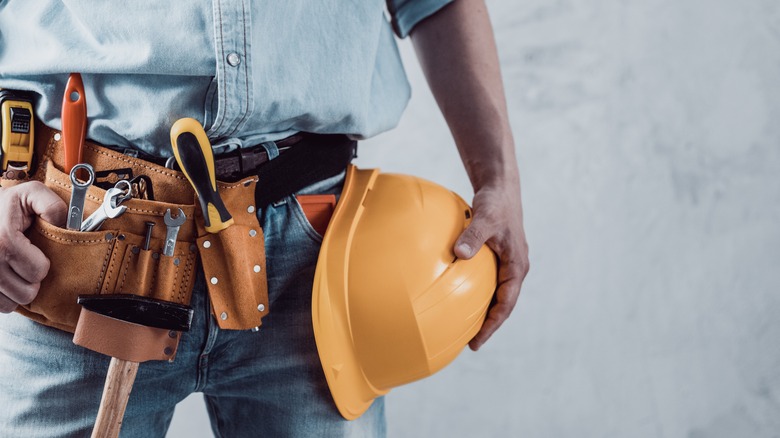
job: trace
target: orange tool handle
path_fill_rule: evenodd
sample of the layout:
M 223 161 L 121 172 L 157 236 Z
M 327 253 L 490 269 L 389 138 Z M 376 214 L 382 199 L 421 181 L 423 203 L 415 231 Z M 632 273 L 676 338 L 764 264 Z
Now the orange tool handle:
M 67 82 L 63 99 L 62 108 L 62 133 L 65 155 L 65 172 L 69 173 L 74 166 L 82 162 L 83 154 L 83 145 L 86 134 L 87 115 L 86 98 L 82 79 L 80 73 L 71 73 Z

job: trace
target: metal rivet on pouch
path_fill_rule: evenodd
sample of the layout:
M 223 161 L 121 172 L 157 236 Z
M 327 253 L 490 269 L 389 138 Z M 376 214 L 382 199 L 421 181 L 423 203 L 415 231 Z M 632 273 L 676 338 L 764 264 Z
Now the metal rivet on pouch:
M 168 334 L 170 338 L 176 338 L 177 336 L 177 335 L 176 331 L 171 330 L 170 332 L 169 330 L 169 334 Z
M 134 254 L 139 254 L 140 250 L 140 248 L 136 246 L 134 246 L 131 251 Z
M 189 248 L 190 250 L 190 252 L 195 252 L 197 250 L 197 246 L 195 244 L 191 244 Z
M 123 241 L 125 240 L 126 236 L 123 234 L 119 234 L 117 237 L 118 240 Z
M 168 356 L 169 356 L 173 353 L 173 349 L 170 347 L 166 347 L 164 350 L 164 354 Z
M 251 205 L 247 208 L 247 212 L 250 213 L 250 214 L 255 212 L 255 207 Z
M 261 269 L 260 265 L 255 265 L 253 269 L 255 273 L 259 273 L 261 270 Z
M 180 264 L 180 260 L 179 258 L 175 258 L 173 262 L 175 266 L 178 266 Z
M 210 241 L 207 240 L 203 242 L 203 247 L 206 248 L 210 248 L 211 246 L 211 245 Z
M 218 281 L 217 277 L 212 277 L 210 280 L 211 284 L 215 285 L 219 282 Z
M 222 312 L 220 316 L 223 321 L 228 319 L 228 314 L 226 312 Z
M 55 135 L 54 133 L 54 140 L 56 141 L 60 141 L 61 139 L 61 135 L 60 133 L 56 133 Z
M 253 229 L 252 228 L 249 232 L 250 237 L 255 237 L 257 235 L 257 231 Z
M 259 304 L 257 307 L 258 311 L 262 312 L 266 309 L 265 308 L 264 304 Z
M 105 235 L 105 239 L 108 240 L 112 240 L 114 237 L 112 233 L 108 233 Z
M 153 253 L 152 256 L 153 259 L 155 260 L 159 259 L 159 253 Z

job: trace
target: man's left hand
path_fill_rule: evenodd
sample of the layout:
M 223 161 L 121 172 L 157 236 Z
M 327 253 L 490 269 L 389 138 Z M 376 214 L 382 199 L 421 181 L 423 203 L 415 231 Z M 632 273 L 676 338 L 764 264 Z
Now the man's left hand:
M 454 250 L 457 257 L 467 259 L 472 258 L 485 242 L 497 254 L 499 263 L 498 282 L 493 304 L 481 329 L 468 345 L 476 352 L 492 335 L 510 315 L 519 297 L 521 286 L 529 270 L 528 246 L 523 226 L 521 201 L 519 184 L 507 184 L 502 186 L 482 187 L 475 194 L 473 201 L 473 220 L 456 242 Z

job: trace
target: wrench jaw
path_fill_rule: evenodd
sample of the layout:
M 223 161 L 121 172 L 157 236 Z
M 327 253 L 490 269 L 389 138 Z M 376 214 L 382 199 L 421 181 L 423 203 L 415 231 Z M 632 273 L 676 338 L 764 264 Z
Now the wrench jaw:
M 129 181 L 123 180 L 119 180 L 113 188 L 116 189 L 122 190 L 122 194 L 118 196 L 113 197 L 111 201 L 111 207 L 116 208 L 126 201 L 133 198 L 133 191 L 132 186 Z
M 75 165 L 70 173 L 70 178 L 72 185 L 72 192 L 69 207 L 69 213 L 66 226 L 68 230 L 80 230 L 82 226 L 83 215 L 84 211 L 84 205 L 88 189 L 92 186 L 95 180 L 95 174 L 94 169 L 88 164 L 83 163 Z M 82 182 L 76 177 L 80 169 L 84 169 L 88 176 L 87 182 Z
M 108 219 L 113 219 L 118 217 L 124 213 L 127 209 L 127 207 L 122 205 L 116 205 L 117 199 L 124 196 L 124 191 L 117 188 L 113 188 L 108 190 L 100 207 L 82 223 L 81 230 L 82 231 L 86 232 L 99 230 L 103 223 Z
M 178 207 L 178 213 L 176 217 L 177 218 L 173 218 L 171 214 L 171 209 L 167 209 L 164 215 L 164 222 L 166 226 L 173 227 L 179 227 L 184 224 L 186 220 L 186 216 L 182 209 Z
M 182 209 L 179 207 L 177 217 L 173 218 L 171 214 L 171 210 L 167 208 L 164 218 L 164 222 L 167 228 L 165 245 L 163 253 L 166 256 L 173 257 L 179 228 L 186 222 L 186 216 Z

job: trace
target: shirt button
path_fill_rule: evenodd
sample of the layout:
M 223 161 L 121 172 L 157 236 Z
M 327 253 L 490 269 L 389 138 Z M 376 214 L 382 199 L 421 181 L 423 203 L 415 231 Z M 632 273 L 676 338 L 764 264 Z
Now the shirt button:
M 227 55 L 227 60 L 228 64 L 234 67 L 238 66 L 240 64 L 241 60 L 240 56 L 236 53 L 231 53 Z

